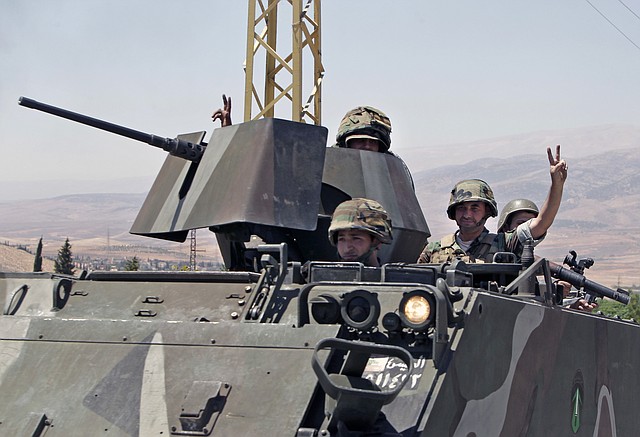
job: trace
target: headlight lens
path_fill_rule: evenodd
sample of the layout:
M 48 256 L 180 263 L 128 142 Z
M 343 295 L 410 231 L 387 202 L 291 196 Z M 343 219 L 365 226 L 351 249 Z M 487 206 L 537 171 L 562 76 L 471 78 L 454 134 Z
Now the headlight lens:
M 348 325 L 356 329 L 363 331 L 367 331 L 377 324 L 378 318 L 380 314 L 380 304 L 375 293 L 370 292 L 366 290 L 354 290 L 343 295 L 340 303 L 342 320 Z
M 350 300 L 347 305 L 347 313 L 350 319 L 358 323 L 361 323 L 366 320 L 370 313 L 371 306 L 367 300 L 362 297 L 358 296 Z
M 414 290 L 404 294 L 399 307 L 399 315 L 403 325 L 417 331 L 426 331 L 430 325 L 433 318 L 435 309 L 434 299 L 426 290 Z
M 425 297 L 418 295 L 414 295 L 409 298 L 405 304 L 404 309 L 405 315 L 410 322 L 416 324 L 420 324 L 425 322 L 429 317 L 431 313 L 431 306 Z

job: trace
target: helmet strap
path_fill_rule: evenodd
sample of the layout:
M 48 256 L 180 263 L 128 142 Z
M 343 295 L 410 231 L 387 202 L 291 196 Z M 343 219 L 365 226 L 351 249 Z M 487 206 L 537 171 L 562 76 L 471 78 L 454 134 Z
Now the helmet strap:
M 371 256 L 375 251 L 379 249 L 381 242 L 378 238 L 374 238 L 370 247 L 367 252 L 366 252 L 355 260 L 355 262 L 359 262 L 363 264 L 367 265 L 369 260 Z M 340 259 L 340 256 L 338 252 L 338 256 Z
M 356 261 L 364 264 L 367 265 L 370 258 L 373 253 L 378 250 L 381 244 L 380 240 L 376 238 L 374 238 L 370 247 L 368 251 L 359 257 Z

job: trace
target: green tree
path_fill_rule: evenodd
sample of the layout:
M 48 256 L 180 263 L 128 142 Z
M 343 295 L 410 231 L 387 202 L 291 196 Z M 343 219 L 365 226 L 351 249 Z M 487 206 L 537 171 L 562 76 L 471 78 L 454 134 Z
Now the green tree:
M 140 266 L 139 265 L 139 260 L 136 255 L 131 259 L 126 261 L 125 267 L 125 271 L 138 271 Z
M 64 244 L 58 252 L 57 259 L 55 260 L 54 271 L 57 273 L 72 275 L 74 274 L 74 267 L 72 254 L 71 249 L 71 245 L 68 238 L 67 238 Z
M 33 271 L 36 272 L 41 272 L 42 270 L 42 250 L 43 246 L 42 237 L 41 237 L 38 244 L 34 260 L 34 264 Z
M 625 305 L 616 301 L 609 299 L 599 299 L 598 302 L 599 305 L 597 310 L 608 316 L 614 317 L 617 316 L 624 319 L 634 319 L 640 322 L 640 295 L 636 293 L 631 294 L 629 305 Z

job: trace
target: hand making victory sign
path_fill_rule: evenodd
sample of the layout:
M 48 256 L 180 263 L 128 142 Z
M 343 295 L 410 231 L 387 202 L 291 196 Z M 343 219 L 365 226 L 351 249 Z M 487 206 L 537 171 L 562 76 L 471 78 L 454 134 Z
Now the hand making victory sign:
M 223 108 L 217 109 L 212 115 L 212 121 L 220 120 L 222 127 L 228 126 L 232 124 L 231 117 L 231 97 L 227 98 L 224 94 L 222 95 L 223 101 Z
M 568 166 L 565 160 L 560 158 L 560 145 L 556 145 L 556 149 L 555 158 L 553 155 L 550 147 L 547 148 L 547 153 L 550 165 L 550 174 L 552 179 L 552 183 L 555 182 L 565 183 L 568 173 Z

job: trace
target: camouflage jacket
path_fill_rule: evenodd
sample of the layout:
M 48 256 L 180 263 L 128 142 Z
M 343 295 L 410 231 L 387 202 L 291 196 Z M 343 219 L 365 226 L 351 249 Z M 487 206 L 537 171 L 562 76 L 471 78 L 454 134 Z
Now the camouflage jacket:
M 420 263 L 438 263 L 449 262 L 456 258 L 459 258 L 466 262 L 478 263 L 479 262 L 492 262 L 494 254 L 498 252 L 510 252 L 514 254 L 519 263 L 525 241 L 529 239 L 533 240 L 534 246 L 543 240 L 545 236 L 535 240 L 531 237 L 530 220 L 519 226 L 516 230 L 510 232 L 494 234 L 490 232 L 485 228 L 479 237 L 474 240 L 466 253 L 458 244 L 456 238 L 458 232 L 446 236 L 439 241 L 429 243 L 423 250 L 417 262 Z

